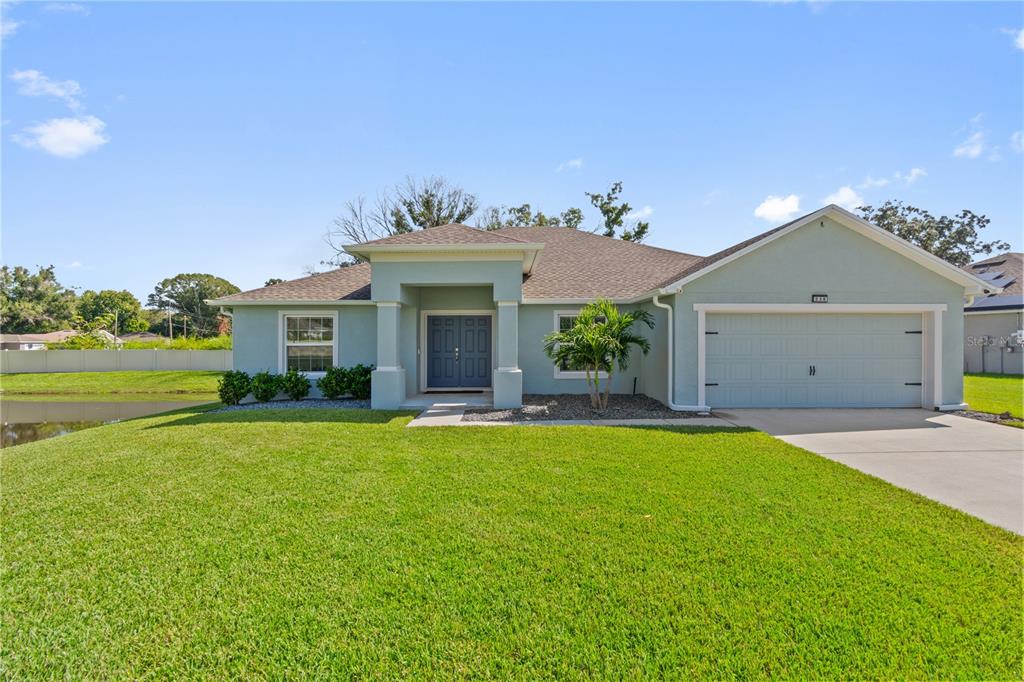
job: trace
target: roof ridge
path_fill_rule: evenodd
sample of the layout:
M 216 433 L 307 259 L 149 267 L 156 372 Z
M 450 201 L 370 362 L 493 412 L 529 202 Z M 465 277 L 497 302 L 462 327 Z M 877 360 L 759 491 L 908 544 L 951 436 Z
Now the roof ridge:
M 611 237 L 590 230 L 560 226 L 546 226 L 512 226 L 500 228 L 497 232 L 502 232 L 506 230 L 534 230 L 538 229 L 551 230 L 570 230 L 576 233 L 589 235 L 604 239 L 609 239 L 615 242 L 619 242 L 633 246 L 643 247 L 671 254 L 685 256 L 693 258 L 704 258 L 698 255 L 658 246 Z
M 378 245 L 385 246 L 392 242 L 401 243 L 406 235 L 421 233 L 428 233 L 434 230 L 441 230 L 449 232 L 455 229 L 462 231 L 470 230 L 474 232 L 493 236 L 510 243 L 527 243 L 522 240 L 506 235 L 498 234 L 498 230 L 488 230 L 459 223 L 449 223 L 442 225 L 416 229 L 401 233 L 395 234 L 364 242 L 354 246 L 367 246 Z

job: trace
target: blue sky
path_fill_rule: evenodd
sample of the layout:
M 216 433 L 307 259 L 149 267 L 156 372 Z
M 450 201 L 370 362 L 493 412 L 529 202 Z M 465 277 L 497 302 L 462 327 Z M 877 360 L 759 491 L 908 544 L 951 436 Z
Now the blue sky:
M 128 288 L 142 299 L 159 279 L 181 272 L 212 272 L 248 289 L 271 277 L 293 278 L 330 255 L 322 236 L 347 199 L 376 193 L 408 176 L 442 175 L 477 194 L 482 205 L 530 203 L 548 213 L 579 205 L 596 222 L 583 194 L 624 180 L 625 198 L 651 221 L 650 244 L 701 254 L 710 253 L 829 201 L 878 203 L 894 197 L 942 214 L 968 208 L 992 218 L 986 237 L 1005 239 L 1021 251 L 1024 220 L 1024 7 L 1021 3 L 530 4 L 23 3 L 3 5 L 2 86 L 2 247 L 4 264 L 55 264 L 62 282 L 82 288 Z

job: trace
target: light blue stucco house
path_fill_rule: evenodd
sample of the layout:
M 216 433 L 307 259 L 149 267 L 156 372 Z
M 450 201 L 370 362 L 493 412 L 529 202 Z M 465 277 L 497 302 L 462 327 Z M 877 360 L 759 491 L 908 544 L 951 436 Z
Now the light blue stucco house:
M 1011 252 L 996 255 L 974 263 L 967 267 L 968 272 L 1001 289 L 998 293 L 975 297 L 965 309 L 964 366 L 966 372 L 976 372 L 1024 375 L 1024 280 L 1024 254 Z
M 829 206 L 705 258 L 565 228 L 511 228 L 488 232 L 462 225 L 446 225 L 346 247 L 360 264 L 211 301 L 233 315 L 234 367 L 241 370 L 282 372 L 291 367 L 314 374 L 332 365 L 373 364 L 372 405 L 395 409 L 417 394 L 435 391 L 491 392 L 495 407 L 519 407 L 523 394 L 584 393 L 582 373 L 554 365 L 542 351 L 542 337 L 572 320 L 581 305 L 603 296 L 625 308 L 642 307 L 655 317 L 649 355 L 635 354 L 628 371 L 614 375 L 614 393 L 643 393 L 681 411 L 731 407 L 920 406 L 950 409 L 962 407 L 964 300 L 998 288 L 834 206 Z

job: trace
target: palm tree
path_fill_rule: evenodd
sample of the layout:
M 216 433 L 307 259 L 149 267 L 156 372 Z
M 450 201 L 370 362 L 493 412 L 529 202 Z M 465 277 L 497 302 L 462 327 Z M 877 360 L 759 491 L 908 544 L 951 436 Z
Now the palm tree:
M 624 371 L 629 365 L 631 347 L 636 346 L 646 355 L 650 349 L 649 340 L 630 331 L 637 321 L 654 328 L 653 316 L 648 311 L 638 310 L 623 313 L 608 299 L 599 299 L 581 308 L 571 329 L 549 333 L 544 340 L 544 352 L 556 363 L 584 371 L 593 410 L 603 410 L 607 408 L 615 368 Z M 601 372 L 606 373 L 603 395 L 601 384 Z

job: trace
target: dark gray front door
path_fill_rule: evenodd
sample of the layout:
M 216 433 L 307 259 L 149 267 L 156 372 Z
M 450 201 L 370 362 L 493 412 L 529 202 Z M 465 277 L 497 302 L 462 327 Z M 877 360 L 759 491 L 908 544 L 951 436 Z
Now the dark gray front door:
M 491 316 L 465 315 L 427 315 L 427 388 L 482 388 L 491 386 Z

